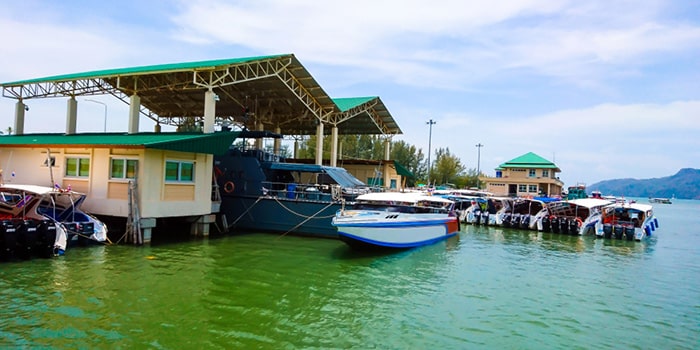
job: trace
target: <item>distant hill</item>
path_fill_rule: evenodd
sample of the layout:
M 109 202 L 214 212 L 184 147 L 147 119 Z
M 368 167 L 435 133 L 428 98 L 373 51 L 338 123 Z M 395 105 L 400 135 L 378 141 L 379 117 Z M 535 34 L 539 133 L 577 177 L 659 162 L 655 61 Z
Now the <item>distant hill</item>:
M 588 192 L 595 190 L 599 191 L 604 195 L 609 195 L 633 197 L 651 197 L 670 198 L 674 196 L 680 199 L 700 199 L 700 169 L 684 168 L 674 175 L 668 177 L 647 179 L 618 179 L 602 181 L 591 185 L 587 187 Z

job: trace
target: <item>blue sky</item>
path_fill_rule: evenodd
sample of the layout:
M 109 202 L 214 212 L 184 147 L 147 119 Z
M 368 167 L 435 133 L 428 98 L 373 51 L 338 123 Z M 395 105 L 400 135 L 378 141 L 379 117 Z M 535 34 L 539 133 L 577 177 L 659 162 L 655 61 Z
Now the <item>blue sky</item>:
M 479 168 L 490 176 L 497 165 L 531 151 L 555 162 L 562 170 L 560 177 L 568 185 L 618 178 L 651 178 L 669 176 L 685 167 L 700 168 L 700 4 L 696 1 L 558 0 L 464 1 L 369 1 L 215 1 L 41 1 L 5 2 L 0 13 L 0 30 L 4 35 L 0 51 L 0 82 L 103 69 L 189 61 L 293 53 L 331 97 L 379 96 L 404 132 L 396 138 L 428 151 L 429 119 L 437 122 L 432 129 L 432 149 L 448 148 L 469 168 L 477 168 L 477 142 L 482 144 Z M 62 131 L 65 127 L 65 100 L 31 101 L 24 132 Z M 102 131 L 104 106 L 88 102 L 79 104 L 78 132 Z M 127 131 L 127 107 L 120 102 L 100 97 L 108 106 L 108 131 Z M 0 101 L 0 128 L 14 125 L 14 100 L 4 97 Z M 153 127 L 142 121 L 142 131 Z

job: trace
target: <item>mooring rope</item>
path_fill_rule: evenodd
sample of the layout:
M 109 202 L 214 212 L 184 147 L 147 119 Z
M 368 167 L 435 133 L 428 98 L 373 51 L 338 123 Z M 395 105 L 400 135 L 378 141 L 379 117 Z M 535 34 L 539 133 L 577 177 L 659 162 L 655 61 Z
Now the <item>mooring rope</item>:
M 278 239 L 297 229 L 299 227 L 313 218 L 320 213 L 334 204 L 336 204 L 334 202 L 330 202 L 330 203 L 318 211 L 313 215 L 308 217 L 304 220 L 289 230 L 283 233 L 282 235 L 278 236 Z M 335 215 L 334 213 L 334 215 L 323 217 L 318 217 L 321 218 L 329 218 Z
M 283 208 L 289 212 L 297 216 L 305 218 L 309 218 L 309 217 L 303 214 L 294 211 L 288 208 L 281 202 L 279 200 L 277 197 L 274 197 L 275 201 Z M 320 217 L 318 218 L 330 218 L 336 215 L 334 214 L 326 216 Z M 335 204 L 335 202 L 330 202 L 329 205 L 324 208 L 322 209 L 326 209 L 329 206 L 333 204 Z M 312 217 L 319 213 L 317 213 L 311 216 Z
M 262 196 L 260 196 L 250 207 L 246 209 L 246 211 L 241 214 L 234 222 L 229 225 L 228 225 L 227 229 L 231 228 L 232 227 L 245 215 L 261 200 L 266 197 Z

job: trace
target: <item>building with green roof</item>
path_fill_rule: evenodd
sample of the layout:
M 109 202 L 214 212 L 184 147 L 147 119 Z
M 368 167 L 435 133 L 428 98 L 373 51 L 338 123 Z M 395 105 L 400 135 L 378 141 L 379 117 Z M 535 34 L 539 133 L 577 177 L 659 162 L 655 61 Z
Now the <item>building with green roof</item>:
M 525 154 L 501 164 L 495 169 L 496 173 L 495 177 L 481 176 L 480 181 L 484 183 L 487 191 L 499 196 L 526 197 L 534 197 L 539 196 L 556 197 L 561 195 L 564 183 L 556 176 L 561 170 L 552 162 L 532 152 L 529 152 Z

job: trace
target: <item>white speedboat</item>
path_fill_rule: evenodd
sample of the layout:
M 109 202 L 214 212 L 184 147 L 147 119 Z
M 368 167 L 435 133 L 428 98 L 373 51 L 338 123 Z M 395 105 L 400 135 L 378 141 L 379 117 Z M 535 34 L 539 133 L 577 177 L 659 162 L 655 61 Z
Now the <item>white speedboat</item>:
M 654 215 L 652 206 L 647 204 L 623 202 L 617 202 L 602 208 L 601 216 L 601 220 L 596 226 L 596 234 L 598 237 L 623 239 L 639 241 L 650 238 L 657 235 L 659 226 L 658 220 Z
M 33 185 L 9 184 L 0 185 L 0 218 L 2 222 L 2 237 L 0 243 L 5 257 L 31 255 L 33 250 L 39 256 L 62 255 L 71 241 L 87 242 L 91 241 L 100 242 L 108 241 L 106 225 L 93 216 L 83 212 L 80 208 L 85 198 L 85 194 L 59 188 Z
M 610 205 L 613 201 L 595 198 L 582 198 L 548 203 L 541 213 L 537 214 L 536 224 L 539 231 L 577 235 L 596 234 L 596 224 L 600 222 L 601 216 L 601 209 L 605 206 Z
M 348 210 L 340 209 L 332 221 L 332 225 L 337 227 L 339 238 L 353 248 L 411 248 L 431 244 L 455 235 L 459 230 L 459 222 L 454 210 L 454 202 L 444 198 L 420 193 L 386 192 L 363 194 L 357 197 L 356 202 L 352 209 Z

